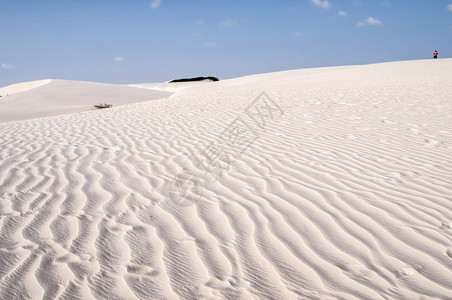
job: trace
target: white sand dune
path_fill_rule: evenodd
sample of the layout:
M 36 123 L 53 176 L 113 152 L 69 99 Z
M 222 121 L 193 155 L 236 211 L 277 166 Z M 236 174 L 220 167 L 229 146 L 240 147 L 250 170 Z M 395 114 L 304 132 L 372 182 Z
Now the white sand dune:
M 121 106 L 109 109 L 0 124 L 0 299 L 443 299 L 452 299 L 452 59 L 443 59 L 290 71 L 245 77 L 184 89 L 169 98 Z M 51 83 L 34 90 L 52 87 Z
M 172 93 L 158 90 L 144 89 L 128 86 L 65 80 L 42 80 L 40 81 L 26 82 L 5 87 L 0 90 L 0 122 L 5 122 L 52 116 L 77 112 L 81 112 L 95 110 L 94 105 L 102 103 L 110 104 L 115 106 L 164 98 L 169 97 Z
M 1 88 L 0 89 L 0 96 L 7 96 L 19 93 L 33 89 L 47 84 L 51 82 L 51 80 L 49 79 L 44 79 L 46 80 L 41 80 L 26 82 L 15 84 Z
M 198 81 L 196 82 L 180 82 L 172 83 L 168 82 L 162 83 L 150 83 L 134 84 L 130 84 L 129 86 L 142 88 L 147 89 L 162 91 L 173 93 L 179 93 L 184 90 L 190 88 L 205 88 L 213 85 L 218 84 L 218 82 L 204 81 Z

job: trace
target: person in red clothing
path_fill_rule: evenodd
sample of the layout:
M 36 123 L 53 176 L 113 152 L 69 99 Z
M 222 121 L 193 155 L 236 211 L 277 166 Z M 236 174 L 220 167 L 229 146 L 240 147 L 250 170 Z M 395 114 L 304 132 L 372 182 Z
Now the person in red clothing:
M 435 52 L 433 54 L 433 58 L 436 59 L 437 59 L 438 53 L 436 49 Z

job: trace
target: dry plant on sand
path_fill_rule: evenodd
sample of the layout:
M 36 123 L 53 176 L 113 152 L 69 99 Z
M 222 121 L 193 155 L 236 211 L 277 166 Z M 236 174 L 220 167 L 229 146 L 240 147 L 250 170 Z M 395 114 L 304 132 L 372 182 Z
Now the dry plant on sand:
M 100 104 L 94 106 L 95 108 L 100 109 L 111 108 L 112 106 L 111 104 L 107 104 L 103 103 L 105 104 L 100 103 Z

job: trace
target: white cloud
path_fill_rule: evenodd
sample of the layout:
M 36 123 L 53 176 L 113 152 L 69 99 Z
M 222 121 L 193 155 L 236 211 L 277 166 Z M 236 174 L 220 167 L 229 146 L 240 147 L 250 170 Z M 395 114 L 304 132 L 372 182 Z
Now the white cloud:
M 197 25 L 202 25 L 206 22 L 202 19 L 198 20 L 196 20 L 195 23 Z
M 212 42 L 206 41 L 208 42 L 204 42 L 204 46 L 207 47 L 215 47 L 218 45 L 214 42 Z
M 327 9 L 331 6 L 329 2 L 326 0 L 311 0 L 311 2 L 317 6 Z
M 3 64 L 2 62 L 1 67 L 6 70 L 15 69 L 16 67 L 12 65 L 4 63 Z
M 383 4 L 382 5 L 389 8 L 391 7 L 391 5 L 390 1 L 385 1 L 381 3 Z
M 452 4 L 449 4 L 447 7 L 448 10 L 452 12 Z
M 383 25 L 382 21 L 379 20 L 379 19 L 371 17 L 370 17 L 364 21 L 360 22 L 355 25 L 358 27 L 362 27 L 368 25 L 375 26 L 379 26 Z
M 347 13 L 344 11 L 338 11 L 337 14 L 339 16 L 343 16 L 343 17 L 347 16 Z
M 228 27 L 236 25 L 238 22 L 239 21 L 228 19 L 220 23 L 220 26 Z
M 124 58 L 122 57 L 115 57 L 112 59 L 116 62 L 123 62 L 124 60 Z
M 371 17 L 370 16 L 367 20 L 368 24 L 370 25 L 374 25 L 381 26 L 382 24 L 382 22 L 378 19 Z
M 151 8 L 155 9 L 159 7 L 161 4 L 161 0 L 153 0 L 151 3 Z

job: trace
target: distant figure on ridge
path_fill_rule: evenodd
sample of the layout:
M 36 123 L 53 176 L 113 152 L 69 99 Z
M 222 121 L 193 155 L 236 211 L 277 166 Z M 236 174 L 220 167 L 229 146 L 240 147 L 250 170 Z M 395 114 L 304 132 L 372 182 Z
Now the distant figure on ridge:
M 438 53 L 436 49 L 435 52 L 433 54 L 433 58 L 436 59 L 437 59 Z

